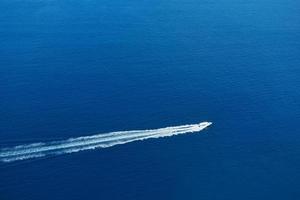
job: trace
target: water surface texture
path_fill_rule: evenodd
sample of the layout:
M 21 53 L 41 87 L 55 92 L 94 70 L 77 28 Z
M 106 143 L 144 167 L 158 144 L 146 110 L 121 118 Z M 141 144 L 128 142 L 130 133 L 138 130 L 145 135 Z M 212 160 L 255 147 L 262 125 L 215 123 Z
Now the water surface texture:
M 300 2 L 296 0 L 223 0 L 219 1 L 205 0 L 129 0 L 0 0 L 0 149 L 40 142 L 46 143 L 109 132 L 152 129 L 210 121 L 214 124 L 200 134 L 185 134 L 174 137 L 147 140 L 73 154 L 53 156 L 8 163 L 0 163 L 0 200 L 107 199 L 117 200 L 132 199 L 249 200 L 265 200 L 300 199 L 300 25 Z

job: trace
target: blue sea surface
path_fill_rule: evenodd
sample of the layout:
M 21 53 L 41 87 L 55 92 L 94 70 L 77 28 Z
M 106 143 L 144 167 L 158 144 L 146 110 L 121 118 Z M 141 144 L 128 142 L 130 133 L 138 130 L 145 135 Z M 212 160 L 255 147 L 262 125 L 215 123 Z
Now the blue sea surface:
M 62 200 L 105 199 L 118 200 L 131 199 L 248 200 L 300 200 L 300 2 L 296 0 L 223 0 L 219 1 L 203 0 L 130 0 L 0 0 L 0 148 L 43 141 L 50 141 L 122 130 L 148 129 L 210 121 L 214 124 L 206 130 L 199 133 L 142 141 L 101 149 L 11 163 L 0 163 L 0 200 Z

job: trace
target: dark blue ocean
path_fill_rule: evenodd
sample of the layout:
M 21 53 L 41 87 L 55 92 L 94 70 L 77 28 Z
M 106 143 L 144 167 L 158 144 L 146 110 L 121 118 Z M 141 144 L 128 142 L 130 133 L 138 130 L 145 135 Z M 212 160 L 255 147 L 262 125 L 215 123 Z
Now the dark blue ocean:
M 35 142 L 57 140 L 122 130 L 148 129 L 210 121 L 214 124 L 198 134 L 190 134 L 158 139 L 152 139 L 106 148 L 65 155 L 8 163 L 0 163 L 0 200 L 58 200 L 109 199 L 116 200 L 133 199 L 150 200 L 154 199 L 199 200 L 296 200 L 300 198 L 300 2 L 296 0 L 227 0 L 219 1 L 203 0 L 132 0 L 128 1 L 114 0 L 0 0 L 0 148 Z

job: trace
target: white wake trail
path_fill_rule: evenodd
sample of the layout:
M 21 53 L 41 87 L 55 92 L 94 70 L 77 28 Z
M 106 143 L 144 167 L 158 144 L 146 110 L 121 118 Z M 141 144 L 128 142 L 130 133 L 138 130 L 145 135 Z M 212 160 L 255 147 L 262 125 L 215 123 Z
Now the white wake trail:
M 201 122 L 203 123 L 196 124 L 176 126 L 163 128 L 146 130 L 120 131 L 94 135 L 90 136 L 86 136 L 58 141 L 48 142 L 43 143 L 43 142 L 17 146 L 9 148 L 0 149 L 0 162 L 10 162 L 29 159 L 34 158 L 42 157 L 50 155 L 56 155 L 72 153 L 99 148 L 105 148 L 117 145 L 145 139 L 167 137 L 182 134 L 198 132 L 204 129 L 212 124 L 211 122 Z

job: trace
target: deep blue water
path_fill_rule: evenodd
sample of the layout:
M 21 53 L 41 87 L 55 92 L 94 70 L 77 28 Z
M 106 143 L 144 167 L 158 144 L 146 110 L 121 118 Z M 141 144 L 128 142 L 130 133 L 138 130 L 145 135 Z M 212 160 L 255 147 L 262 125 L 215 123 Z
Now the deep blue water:
M 201 133 L 132 143 L 108 148 L 55 157 L 0 165 L 0 200 L 81 199 L 183 199 L 211 200 L 300 199 L 300 3 L 296 0 L 226 0 L 222 1 L 174 0 L 133 1 L 110 0 L 0 0 L 0 148 L 18 144 L 61 139 L 112 131 L 154 128 L 194 123 L 207 120 L 214 122 L 212 127 Z

